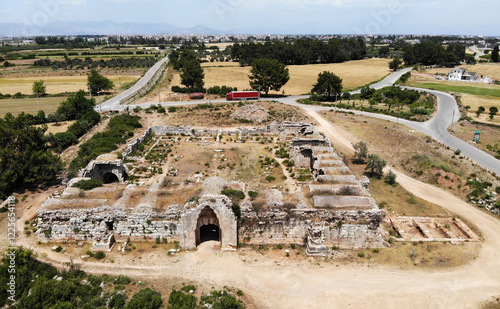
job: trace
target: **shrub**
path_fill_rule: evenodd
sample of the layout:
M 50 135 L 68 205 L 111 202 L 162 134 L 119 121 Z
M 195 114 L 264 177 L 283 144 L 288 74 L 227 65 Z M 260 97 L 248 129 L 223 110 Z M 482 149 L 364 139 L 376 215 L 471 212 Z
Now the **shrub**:
M 132 280 L 128 277 L 121 275 L 117 277 L 116 277 L 113 282 L 116 285 L 121 284 L 121 285 L 125 284 L 129 284 L 131 281 Z
M 238 200 L 244 199 L 245 197 L 245 196 L 244 192 L 237 190 L 228 190 L 226 189 L 221 192 L 222 195 L 225 195 L 229 197 L 230 198 L 234 198 Z
M 61 133 L 56 133 L 54 136 L 54 142 L 52 146 L 59 151 L 61 151 L 67 148 L 72 145 L 76 144 L 78 141 L 77 137 L 73 133 L 69 132 L 59 132 Z
M 105 253 L 102 251 L 97 251 L 95 254 L 95 258 L 100 260 L 101 259 L 105 258 Z
M 108 304 L 109 308 L 113 308 L 111 309 L 118 308 L 125 308 L 126 296 L 122 294 L 115 294 L 110 300 Z
M 81 180 L 74 184 L 73 183 L 73 187 L 75 187 L 79 188 L 83 190 L 90 190 L 94 188 L 102 186 L 102 182 L 99 180 L 93 179 L 89 179 L 91 180 Z
M 168 308 L 176 309 L 189 308 L 196 308 L 197 299 L 194 295 L 186 294 L 181 291 L 172 290 L 172 291 L 169 297 L 169 306 Z
M 193 285 L 187 285 L 183 287 L 182 286 L 181 290 L 189 293 L 190 290 L 195 291 L 196 289 L 197 288 Z
M 256 198 L 258 194 L 258 192 L 254 191 L 249 191 L 248 194 L 249 196 L 252 200 Z
M 163 303 L 160 293 L 147 288 L 136 293 L 132 298 L 127 307 L 127 309 L 157 309 L 161 307 Z M 182 307 L 185 308 L 194 308 L 194 305 L 189 307 Z M 193 297 L 195 296 L 189 295 Z
M 385 176 L 385 181 L 390 185 L 394 186 L 396 183 L 396 174 L 393 173 L 392 170 Z

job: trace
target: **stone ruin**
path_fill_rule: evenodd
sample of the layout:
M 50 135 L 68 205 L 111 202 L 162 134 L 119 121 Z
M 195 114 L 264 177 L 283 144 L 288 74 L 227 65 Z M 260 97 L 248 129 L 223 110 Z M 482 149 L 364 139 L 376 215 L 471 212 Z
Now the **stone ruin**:
M 181 205 L 172 203 L 160 209 L 155 207 L 159 194 L 159 184 L 143 186 L 126 181 L 128 172 L 121 159 L 111 160 L 106 156 L 90 163 L 80 176 L 104 180 L 112 173 L 121 184 L 113 184 L 92 190 L 92 197 L 74 198 L 75 189 L 69 186 L 61 194 L 48 198 L 38 210 L 38 229 L 36 233 L 41 241 L 61 240 L 96 241 L 95 247 L 111 248 L 114 241 L 123 242 L 127 240 L 160 239 L 178 242 L 183 249 L 192 249 L 207 239 L 220 241 L 222 250 L 236 250 L 239 243 L 256 244 L 304 244 L 309 255 L 326 256 L 328 247 L 334 245 L 347 248 L 380 247 L 384 244 L 380 223 L 386 214 L 379 208 L 367 189 L 368 181 L 365 177 L 359 180 L 353 175 L 328 140 L 309 124 L 286 122 L 280 124 L 272 123 L 262 128 L 242 128 L 232 132 L 222 132 L 218 130 L 195 130 L 184 127 L 157 126 L 147 129 L 143 136 L 133 139 L 123 153 L 125 159 L 150 135 L 217 136 L 216 143 L 222 133 L 236 136 L 262 134 L 278 137 L 281 144 L 287 145 L 290 158 L 295 163 L 293 169 L 299 173 L 306 171 L 309 178 L 297 179 L 298 190 L 293 193 L 300 197 L 295 204 L 284 204 L 282 191 L 270 188 L 265 195 L 266 207 L 259 211 L 247 191 L 240 204 L 241 220 L 237 219 L 232 207 L 232 201 L 226 196 L 221 194 L 222 190 L 229 187 L 245 191 L 245 185 L 236 181 L 231 182 L 215 177 L 206 179 L 199 199 L 186 202 Z M 105 195 L 119 187 L 122 192 L 117 200 L 112 203 Z

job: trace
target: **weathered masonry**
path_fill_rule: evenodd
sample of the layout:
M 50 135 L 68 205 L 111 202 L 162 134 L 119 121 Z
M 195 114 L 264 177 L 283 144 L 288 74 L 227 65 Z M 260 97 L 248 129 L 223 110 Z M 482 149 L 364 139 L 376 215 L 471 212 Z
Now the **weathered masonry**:
M 234 144 L 240 142 L 243 137 L 267 136 L 278 145 L 286 145 L 294 174 L 304 175 L 295 179 L 293 192 L 280 188 L 269 188 L 258 194 L 263 198 L 258 202 L 251 198 L 245 184 L 237 180 L 229 181 L 217 176 L 200 180 L 200 191 L 195 198 L 181 203 L 175 202 L 174 193 L 165 191 L 158 182 L 146 185 L 128 180 L 130 172 L 122 160 L 111 160 L 111 156 L 103 156 L 92 162 L 81 173 L 82 178 L 73 179 L 63 192 L 45 201 L 38 212 L 38 236 L 41 241 L 57 240 L 94 241 L 100 244 L 104 242 L 149 239 L 162 239 L 179 241 L 181 247 L 187 249 L 194 248 L 204 241 L 213 240 L 220 242 L 222 249 L 231 250 L 236 249 L 239 243 L 258 244 L 280 244 L 293 243 L 305 245 L 309 255 L 326 255 L 327 247 L 333 245 L 352 248 L 383 246 L 383 239 L 380 224 L 386 214 L 379 209 L 367 188 L 368 178 L 357 179 L 350 171 L 328 140 L 309 124 L 285 122 L 281 124 L 273 123 L 264 127 L 251 129 L 243 128 L 233 131 L 224 131 L 208 129 L 198 130 L 182 127 L 157 126 L 147 129 L 143 136 L 132 140 L 122 155 L 125 160 L 147 139 L 153 136 L 176 136 L 176 143 L 191 142 L 193 138 L 203 141 L 199 147 L 220 143 L 220 135 L 232 136 Z M 75 181 L 89 178 L 100 179 L 109 184 L 86 192 L 83 196 L 78 189 L 70 187 Z M 242 192 L 244 196 L 236 209 L 232 200 L 222 193 L 225 189 Z M 283 195 L 295 197 L 294 202 L 286 202 Z M 172 172 L 171 166 L 164 174 Z M 183 186 L 192 186 L 191 181 Z M 276 165 L 283 167 L 283 162 Z

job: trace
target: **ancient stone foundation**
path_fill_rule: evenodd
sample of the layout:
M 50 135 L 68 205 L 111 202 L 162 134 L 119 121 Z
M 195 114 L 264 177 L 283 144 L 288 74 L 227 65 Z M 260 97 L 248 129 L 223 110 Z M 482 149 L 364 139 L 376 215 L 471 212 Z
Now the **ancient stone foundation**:
M 128 171 L 121 160 L 110 160 L 106 155 L 90 163 L 82 173 L 83 177 L 105 180 L 115 178 L 122 184 L 110 184 L 104 187 L 93 189 L 88 197 L 79 197 L 75 188 L 69 187 L 59 195 L 47 199 L 38 211 L 38 236 L 41 241 L 58 240 L 95 241 L 97 247 L 110 248 L 112 240 L 123 242 L 129 239 L 138 240 L 145 239 L 176 240 L 184 250 L 194 248 L 206 239 L 220 241 L 222 249 L 236 249 L 239 243 L 256 244 L 282 244 L 293 243 L 305 246 L 309 255 L 323 256 L 327 254 L 327 248 L 333 245 L 347 248 L 380 247 L 384 243 L 379 225 L 385 214 L 379 208 L 367 189 L 368 182 L 366 178 L 357 180 L 327 139 L 312 126 L 304 123 L 286 123 L 273 123 L 262 128 L 243 128 L 228 133 L 217 130 L 194 130 L 184 127 L 157 126 L 148 129 L 141 137 L 133 139 L 123 153 L 125 159 L 151 135 L 173 135 L 197 137 L 211 136 L 216 144 L 221 134 L 238 137 L 262 134 L 277 137 L 281 145 L 287 144 L 290 159 L 294 164 L 293 171 L 299 175 L 306 175 L 296 179 L 298 201 L 294 204 L 283 202 L 283 189 L 273 188 L 261 194 L 264 198 L 264 208 L 259 209 L 245 190 L 245 184 L 235 181 L 231 182 L 215 177 L 205 179 L 200 196 L 183 204 L 165 202 L 160 209 L 157 204 L 160 184 L 145 186 L 134 184 L 127 180 Z M 240 202 L 241 218 L 237 219 L 232 201 L 220 192 L 227 188 L 242 190 L 245 196 Z M 107 197 L 115 190 L 121 190 L 119 198 L 112 201 Z

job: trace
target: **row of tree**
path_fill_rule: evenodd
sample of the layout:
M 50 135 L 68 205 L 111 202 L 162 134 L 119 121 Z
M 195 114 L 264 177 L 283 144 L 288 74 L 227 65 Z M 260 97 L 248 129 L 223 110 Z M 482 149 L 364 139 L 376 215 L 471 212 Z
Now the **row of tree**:
M 47 58 L 45 59 L 36 60 L 33 65 L 40 67 L 46 67 L 50 66 L 53 70 L 62 69 L 82 69 L 89 68 L 87 69 L 98 68 L 145 68 L 152 66 L 157 60 L 153 57 L 146 57 L 138 58 L 134 57 L 130 58 L 114 58 L 107 60 L 102 59 L 98 61 L 94 61 L 89 56 L 84 59 L 78 58 L 67 58 L 63 61 L 53 61 Z
M 460 64 L 462 61 L 466 61 L 471 64 L 475 63 L 474 55 L 466 54 L 464 45 L 456 44 L 451 44 L 446 47 L 438 43 L 430 42 L 424 42 L 418 44 L 405 46 L 403 58 L 406 65 L 413 65 L 417 64 L 430 65 L 436 65 L 448 67 L 453 67 Z
M 310 39 L 300 39 L 290 43 L 286 42 L 275 41 L 262 43 L 242 43 L 244 44 L 235 43 L 231 49 L 231 56 L 234 61 L 239 61 L 241 65 L 250 65 L 257 59 L 265 58 L 278 60 L 280 62 L 287 65 L 299 65 L 319 63 L 338 63 L 346 61 L 363 59 L 366 55 L 366 43 L 362 37 L 347 39 L 332 39 L 327 42 Z

